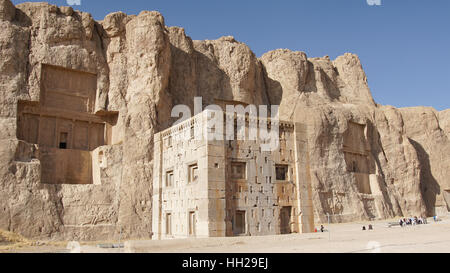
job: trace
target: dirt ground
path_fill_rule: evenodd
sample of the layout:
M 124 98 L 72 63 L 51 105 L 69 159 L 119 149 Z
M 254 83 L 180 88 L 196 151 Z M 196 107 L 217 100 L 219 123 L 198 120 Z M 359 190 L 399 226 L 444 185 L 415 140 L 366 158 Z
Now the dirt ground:
M 95 252 L 108 253 L 122 252 L 167 253 L 282 253 L 366 253 L 374 252 L 389 253 L 413 253 L 417 252 L 450 253 L 450 217 L 446 217 L 436 223 L 429 217 L 427 225 L 420 225 L 404 227 L 396 226 L 388 228 L 388 220 L 372 222 L 374 229 L 362 231 L 362 225 L 368 226 L 369 222 L 334 224 L 325 227 L 330 232 L 319 233 L 279 235 L 271 236 L 234 237 L 221 238 L 189 239 L 154 241 L 127 241 L 124 248 L 106 249 L 97 247 L 95 243 L 81 243 L 80 252 L 89 253 Z M 0 252 L 15 252 L 35 253 L 46 252 L 67 253 L 71 251 L 64 242 L 56 242 L 48 243 L 44 242 L 40 245 L 11 246 L 0 246 Z

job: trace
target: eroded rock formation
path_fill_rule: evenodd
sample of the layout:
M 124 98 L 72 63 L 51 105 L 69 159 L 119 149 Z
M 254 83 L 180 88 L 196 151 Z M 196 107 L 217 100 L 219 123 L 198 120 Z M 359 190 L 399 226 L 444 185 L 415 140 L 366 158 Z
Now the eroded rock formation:
M 96 23 L 90 14 L 44 3 L 26 3 L 15 6 L 8 0 L 0 0 L 0 6 L 0 91 L 0 229 L 21 233 L 26 237 L 89 240 L 122 238 L 147 238 L 151 236 L 153 135 L 171 125 L 170 111 L 174 105 L 185 104 L 193 108 L 193 96 L 202 96 L 205 105 L 214 103 L 217 99 L 255 104 L 280 105 L 280 118 L 306 124 L 310 163 L 309 170 L 312 183 L 314 212 L 318 221 L 325 221 L 328 213 L 335 222 L 399 216 L 431 215 L 448 208 L 450 195 L 450 112 L 421 107 L 400 109 L 377 105 L 372 98 L 364 71 L 356 54 L 346 54 L 333 61 L 328 58 L 308 58 L 306 54 L 283 49 L 271 51 L 259 58 L 244 44 L 238 42 L 231 36 L 212 41 L 192 41 L 180 27 L 167 27 L 161 14 L 145 11 L 136 16 L 117 12 Z M 24 112 L 19 105 L 26 105 L 41 117 L 54 105 L 59 116 L 72 121 L 72 131 L 81 134 L 75 122 L 96 122 L 105 128 L 107 138 L 101 147 L 84 146 L 83 136 L 62 140 L 66 136 L 56 121 L 54 141 L 47 145 L 81 145 L 91 154 L 93 161 L 91 168 L 97 169 L 91 184 L 52 184 L 42 182 L 43 145 L 40 139 L 33 141 L 20 137 Z M 58 104 L 58 96 L 94 103 L 84 95 L 59 87 L 71 79 L 71 72 L 96 74 L 95 100 L 92 110 L 80 110 L 65 100 Z M 43 70 L 47 65 L 66 71 L 63 77 L 49 77 L 59 89 L 50 95 L 44 92 Z M 48 104 L 45 98 L 53 98 L 53 104 Z M 67 118 L 67 107 L 74 109 Z

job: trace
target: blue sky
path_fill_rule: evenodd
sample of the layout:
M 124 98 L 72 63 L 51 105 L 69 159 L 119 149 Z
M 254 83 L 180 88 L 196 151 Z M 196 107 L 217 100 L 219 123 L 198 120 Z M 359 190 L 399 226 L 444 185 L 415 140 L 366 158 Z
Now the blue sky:
M 381 0 L 381 6 L 369 6 L 365 0 L 220 0 L 129 0 L 125 1 L 99 0 L 81 0 L 81 5 L 73 8 L 91 13 L 95 19 L 100 20 L 109 12 L 122 11 L 128 14 L 137 14 L 142 10 L 156 10 L 162 13 L 168 26 L 181 26 L 192 39 L 214 39 L 227 35 L 232 35 L 238 40 L 247 44 L 258 57 L 268 51 L 279 48 L 303 51 L 310 57 L 319 57 L 327 55 L 333 59 L 346 52 L 352 52 L 359 56 L 366 72 L 371 90 L 376 102 L 400 107 L 424 105 L 434 107 L 438 110 L 450 109 L 450 0 Z M 58 6 L 67 5 L 66 0 L 47 1 Z M 15 4 L 26 1 L 11 1 Z

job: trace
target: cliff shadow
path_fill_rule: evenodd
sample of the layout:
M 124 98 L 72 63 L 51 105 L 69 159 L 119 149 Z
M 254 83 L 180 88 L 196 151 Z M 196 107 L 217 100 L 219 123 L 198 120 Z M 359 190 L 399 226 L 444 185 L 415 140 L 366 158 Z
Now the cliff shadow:
M 373 164 L 372 169 L 373 173 L 380 175 L 382 177 L 382 181 L 378 184 L 383 197 L 383 200 L 387 208 L 384 212 L 390 217 L 399 216 L 404 216 L 400 205 L 397 199 L 395 204 L 393 204 L 389 195 L 389 187 L 386 181 L 387 179 L 382 167 L 379 156 L 382 156 L 387 162 L 387 157 L 381 142 L 381 136 L 378 130 L 371 120 L 367 120 L 367 137 L 369 140 L 371 152 L 371 159 L 373 160 Z
M 210 104 L 214 104 L 216 99 L 234 101 L 234 96 L 231 84 L 231 80 L 229 76 L 219 67 L 218 63 L 201 52 L 195 50 L 196 64 L 196 79 L 197 85 L 196 96 L 201 96 L 203 103 L 203 108 Z
M 305 87 L 305 91 L 311 93 L 317 93 L 318 90 L 316 84 L 317 83 L 316 80 L 315 69 L 314 64 L 310 61 L 308 61 L 308 73 L 307 75 Z
M 265 92 L 265 95 L 269 105 L 280 105 L 283 95 L 283 89 L 280 82 L 273 79 L 269 77 L 265 67 L 262 65 L 262 73 Z
M 170 43 L 171 55 L 172 57 L 171 62 L 171 66 L 169 80 L 169 90 L 172 100 L 173 105 L 182 104 L 186 105 L 193 109 L 194 101 L 194 97 L 197 91 L 195 88 L 196 79 L 195 54 L 193 53 L 190 54 L 171 44 Z
M 336 82 L 338 78 L 339 73 L 335 67 L 333 67 L 333 73 L 335 73 L 335 81 L 323 70 L 323 68 L 317 65 L 310 61 L 308 61 L 308 74 L 306 79 L 306 83 L 303 92 L 308 93 L 319 93 L 319 89 L 317 85 L 318 81 L 322 82 L 325 93 L 331 100 L 338 100 L 341 96 L 341 91 Z M 317 78 L 316 72 L 316 67 L 318 68 L 320 79 Z
M 433 216 L 436 214 L 435 210 L 435 206 L 437 197 L 441 192 L 440 185 L 434 177 L 431 171 L 431 167 L 430 163 L 429 154 L 425 150 L 421 144 L 417 142 L 410 138 L 408 139 L 417 152 L 418 157 L 420 161 L 420 188 L 422 196 L 426 206 L 427 216 Z

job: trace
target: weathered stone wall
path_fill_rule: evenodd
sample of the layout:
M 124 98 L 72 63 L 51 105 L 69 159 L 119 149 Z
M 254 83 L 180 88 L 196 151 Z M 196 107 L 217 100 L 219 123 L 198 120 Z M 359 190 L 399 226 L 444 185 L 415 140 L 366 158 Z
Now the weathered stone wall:
M 325 221 L 327 213 L 333 214 L 333 221 L 340 221 L 426 214 L 433 215 L 436 206 L 445 207 L 446 193 L 449 188 L 449 111 L 438 112 L 433 109 L 420 107 L 404 109 L 377 105 L 373 100 L 358 56 L 346 54 L 333 61 L 328 58 L 308 58 L 305 53 L 286 50 L 271 51 L 259 58 L 245 45 L 228 36 L 212 41 L 192 41 L 180 27 L 166 27 L 162 15 L 156 12 L 143 12 L 138 15 L 127 15 L 121 12 L 110 14 L 103 21 L 95 22 L 90 14 L 43 3 L 26 3 L 15 6 L 8 0 L 0 0 L 0 7 L 0 93 L 0 228 L 17 232 L 29 237 L 89 239 L 118 238 L 120 231 L 123 238 L 148 238 L 152 231 L 153 134 L 171 126 L 170 111 L 173 105 L 182 103 L 192 107 L 194 95 L 202 96 L 205 104 L 213 103 L 217 99 L 239 101 L 256 104 L 280 104 L 280 119 L 306 124 L 306 131 L 312 204 L 317 221 Z M 42 64 L 81 71 L 97 75 L 94 114 L 118 113 L 116 125 L 108 128 L 108 145 L 99 147 L 108 163 L 98 168 L 93 158 L 93 169 L 97 170 L 96 183 L 87 185 L 48 185 L 41 182 L 41 163 L 37 156 L 38 145 L 17 139 L 17 124 L 18 100 L 41 104 Z M 358 187 L 358 175 L 348 171 L 344 150 L 345 136 L 351 123 L 364 124 L 365 140 L 368 146 L 369 181 L 371 193 Z
M 299 124 L 281 121 L 279 130 L 280 144 L 276 149 L 268 151 L 261 148 L 262 144 L 261 140 L 248 140 L 249 128 L 248 122 L 243 128 L 248 139 L 243 140 L 225 140 L 226 132 L 224 124 L 222 139 L 208 140 L 205 134 L 209 112 L 205 111 L 192 118 L 154 135 L 153 204 L 153 223 L 154 239 L 248 235 L 269 235 L 296 232 L 311 232 L 314 227 L 310 187 L 305 127 Z M 239 114 L 236 119 L 228 113 L 235 125 L 245 120 L 245 116 Z
M 245 212 L 245 226 L 242 233 L 248 235 L 266 235 L 296 232 L 301 232 L 299 220 L 301 209 L 299 205 L 299 194 L 297 166 L 298 159 L 295 141 L 294 124 L 280 122 L 279 133 L 281 137 L 278 149 L 271 151 L 265 151 L 261 148 L 262 142 L 258 139 L 257 141 L 247 140 L 229 142 L 225 147 L 225 170 L 226 224 L 226 236 L 236 235 L 236 225 L 237 211 Z M 242 177 L 236 177 L 233 168 L 235 164 L 242 165 Z M 277 176 L 277 169 L 282 173 Z M 248 126 L 246 130 L 248 134 Z
M 191 119 L 181 124 L 154 135 L 155 147 L 154 153 L 153 190 L 153 239 L 181 238 L 190 236 L 195 237 L 210 237 L 209 221 L 208 174 L 207 169 L 208 163 L 207 142 L 203 140 L 198 140 L 191 136 Z M 194 213 L 194 218 L 190 219 L 190 213 Z M 194 118 L 204 118 L 198 115 Z

